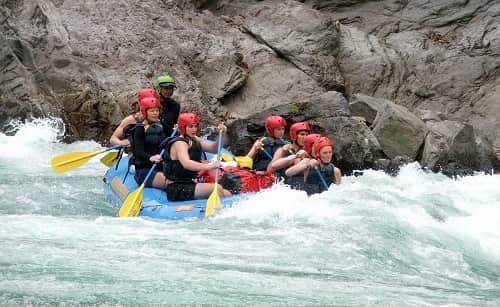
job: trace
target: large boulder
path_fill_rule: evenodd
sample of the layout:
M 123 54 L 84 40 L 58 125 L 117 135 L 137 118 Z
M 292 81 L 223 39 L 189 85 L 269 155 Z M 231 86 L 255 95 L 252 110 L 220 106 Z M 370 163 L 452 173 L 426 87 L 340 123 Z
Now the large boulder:
M 472 124 L 475 130 L 480 132 L 481 140 L 480 139 L 481 147 L 486 150 L 485 155 L 482 160 L 491 162 L 492 168 L 497 169 L 500 167 L 500 122 L 498 118 L 500 114 L 500 79 L 496 78 L 497 84 L 486 85 L 480 89 L 477 94 L 478 96 L 472 108 L 473 112 L 469 116 L 471 124 Z M 482 163 L 480 164 L 483 165 L 482 170 L 487 166 Z
M 477 168 L 477 153 L 476 140 L 473 127 L 469 124 L 465 124 L 455 121 L 446 120 L 441 122 L 427 122 L 427 127 L 429 128 L 429 132 L 425 140 L 425 144 L 422 155 L 421 161 L 421 165 L 435 171 L 438 171 L 451 164 L 462 169 L 473 170 Z
M 388 102 L 378 114 L 373 125 L 373 133 L 379 142 L 382 149 L 389 158 L 393 158 L 397 156 L 407 156 L 412 159 L 416 158 L 423 143 L 428 131 L 423 121 L 418 118 L 404 107 Z

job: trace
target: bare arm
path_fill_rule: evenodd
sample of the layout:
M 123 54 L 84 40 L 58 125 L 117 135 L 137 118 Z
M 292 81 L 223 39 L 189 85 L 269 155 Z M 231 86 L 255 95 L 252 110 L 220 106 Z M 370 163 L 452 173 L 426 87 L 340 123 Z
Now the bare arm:
M 285 171 L 285 175 L 289 177 L 292 176 L 296 175 L 302 172 L 306 173 L 305 172 L 309 167 L 310 162 L 308 158 L 305 158 L 296 164 L 290 167 Z
M 293 160 L 297 157 L 293 154 L 285 157 L 284 156 L 286 152 L 283 148 L 279 148 L 275 153 L 273 157 L 273 159 L 269 164 L 267 170 L 269 172 L 274 172 L 280 169 L 290 166 L 293 162 Z
M 206 152 L 215 153 L 217 153 L 218 145 L 218 139 L 217 137 L 217 141 L 212 143 L 207 142 L 197 136 L 196 135 L 196 140 L 200 142 L 202 150 Z M 223 131 L 222 142 L 223 143 L 226 136 L 227 127 L 221 124 L 217 127 L 218 130 L 222 130 Z
M 341 183 L 341 172 L 339 168 L 335 167 L 334 168 L 335 181 L 336 185 L 340 185 Z
M 133 115 L 129 115 L 121 121 L 119 125 L 115 130 L 111 136 L 109 141 L 111 145 L 118 145 L 129 146 L 129 140 L 125 138 L 124 129 L 127 125 L 136 123 L 136 121 Z
M 249 152 L 245 155 L 253 159 L 257 153 L 257 152 L 263 148 L 263 146 L 262 141 L 266 138 L 262 138 L 258 140 L 252 145 L 252 146 Z
M 171 151 L 173 151 L 172 156 L 173 158 L 177 158 L 183 167 L 191 171 L 195 171 L 208 170 L 214 169 L 221 166 L 218 162 L 214 163 L 206 164 L 191 160 L 189 156 L 188 149 L 189 149 L 188 144 L 182 141 L 176 141 L 172 146 Z

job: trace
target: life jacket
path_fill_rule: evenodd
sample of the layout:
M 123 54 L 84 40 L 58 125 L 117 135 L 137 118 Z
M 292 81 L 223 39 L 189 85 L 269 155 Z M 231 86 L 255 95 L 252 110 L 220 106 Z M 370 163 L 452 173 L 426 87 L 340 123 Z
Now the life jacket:
M 274 174 L 267 172 L 263 174 L 258 174 L 254 171 L 252 171 L 235 167 L 226 167 L 223 169 L 219 170 L 219 181 L 222 186 L 233 194 L 252 192 L 256 192 L 272 186 L 275 181 Z M 215 182 L 215 170 L 207 170 L 205 171 L 200 171 L 199 174 L 200 181 L 211 183 Z
M 171 147 L 175 142 L 180 141 L 186 142 L 190 146 L 188 150 L 189 158 L 197 162 L 201 162 L 203 151 L 202 153 L 201 143 L 193 139 L 188 138 L 184 137 L 175 137 L 168 141 L 165 148 L 165 152 L 163 158 L 164 161 L 163 166 L 163 171 L 167 179 L 176 182 L 191 182 L 198 176 L 198 172 L 189 170 L 183 167 L 179 160 L 172 160 L 170 154 Z
M 275 139 L 271 137 L 267 137 L 262 140 L 263 146 L 263 150 L 258 151 L 253 160 L 254 169 L 258 171 L 262 170 L 266 170 L 268 165 L 271 161 L 273 156 L 277 149 L 288 143 L 281 139 Z M 264 152 L 269 153 L 270 157 Z
M 304 174 L 302 173 L 298 173 L 298 174 L 291 176 L 285 176 L 285 178 L 284 183 L 288 185 L 293 189 L 299 190 L 303 190 L 304 188 L 305 181 L 304 180 Z
M 157 154 L 158 148 L 165 136 L 162 125 L 158 122 L 151 125 L 146 125 L 144 126 L 145 132 L 145 152 L 152 155 Z M 137 121 L 135 124 L 131 124 L 127 125 L 124 129 L 125 136 L 126 136 L 130 143 L 130 150 L 125 150 L 126 153 L 133 153 L 134 143 L 134 137 L 135 129 L 139 126 L 144 125 L 142 121 L 141 119 L 136 116 L 135 117 Z M 130 166 L 134 164 L 136 168 L 149 168 L 153 165 L 151 161 L 144 161 L 132 154 L 129 158 L 127 171 L 123 179 L 123 183 L 124 183 L 130 171 Z M 119 162 L 118 160 L 117 166 Z
M 159 153 L 159 146 L 165 137 L 164 130 L 163 132 L 163 127 L 159 122 L 148 125 L 144 125 L 145 132 L 144 149 L 145 152 L 150 155 L 154 155 Z M 148 168 L 152 167 L 153 163 L 149 160 L 143 160 L 135 154 L 133 160 L 134 165 L 138 168 Z M 138 122 L 135 126 L 134 131 L 138 126 L 143 126 L 143 122 Z
M 124 152 L 128 154 L 132 152 L 133 145 L 134 141 L 134 133 L 136 126 L 137 123 L 142 123 L 142 119 L 137 113 L 133 114 L 135 121 L 136 119 L 136 123 L 129 124 L 124 127 L 123 130 L 124 136 L 129 142 L 130 146 L 124 148 Z
M 284 168 L 279 169 L 274 172 L 275 177 L 279 179 L 280 180 L 285 180 L 286 182 L 287 177 L 285 173 L 287 168 L 286 167 Z M 292 154 L 290 152 L 285 150 L 283 155 L 282 158 L 288 157 L 288 156 Z
M 307 177 L 305 183 L 304 189 L 307 193 L 309 195 L 323 192 L 327 190 L 318 175 L 317 171 L 311 168 Z M 318 169 L 325 180 L 328 187 L 333 183 L 335 183 L 334 165 L 330 163 L 322 166 L 324 167 Z

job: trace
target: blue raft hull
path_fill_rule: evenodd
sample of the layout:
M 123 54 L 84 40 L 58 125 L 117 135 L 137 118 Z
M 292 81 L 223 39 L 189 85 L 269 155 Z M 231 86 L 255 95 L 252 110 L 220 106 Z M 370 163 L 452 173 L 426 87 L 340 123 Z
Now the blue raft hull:
M 157 219 L 178 220 L 193 218 L 203 219 L 205 216 L 206 199 L 195 200 L 175 202 L 169 201 L 165 191 L 154 188 L 145 188 L 143 192 L 143 204 L 139 216 L 148 217 Z M 105 193 L 108 200 L 111 205 L 119 209 L 128 195 L 139 187 L 134 178 L 134 173 L 132 169 L 123 182 L 128 166 L 128 159 L 125 155 L 121 160 L 117 168 L 115 164 L 107 171 L 103 179 Z M 251 193 L 246 194 L 242 194 L 224 198 L 221 198 L 221 205 L 223 208 L 232 207 L 232 205 L 248 197 Z

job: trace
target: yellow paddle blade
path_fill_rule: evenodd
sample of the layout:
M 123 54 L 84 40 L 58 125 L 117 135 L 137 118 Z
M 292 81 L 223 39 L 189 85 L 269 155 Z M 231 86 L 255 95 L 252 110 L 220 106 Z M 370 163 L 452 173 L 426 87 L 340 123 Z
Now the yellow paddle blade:
M 251 169 L 253 168 L 253 159 L 248 156 L 237 156 L 235 159 L 238 164 L 240 168 L 244 168 Z
M 119 217 L 136 217 L 141 209 L 142 205 L 143 197 L 144 184 L 145 183 L 141 184 L 139 188 L 133 192 L 127 197 L 119 211 Z
M 108 167 L 111 167 L 117 159 L 117 153 L 116 151 L 112 151 L 105 155 L 100 159 L 101 163 Z
M 220 156 L 222 161 L 226 162 L 233 161 L 234 161 L 234 158 L 229 154 L 225 153 L 221 153 Z
M 207 200 L 207 202 L 205 212 L 205 217 L 209 217 L 215 214 L 215 209 L 217 209 L 221 207 L 221 202 L 220 197 L 218 191 L 218 185 L 216 182 L 214 185 L 214 189 L 213 191 Z
M 51 160 L 51 164 L 52 168 L 55 173 L 63 173 L 72 170 L 81 166 L 87 162 L 93 157 L 107 150 L 105 149 L 94 152 L 71 152 L 62 154 L 55 157 Z

